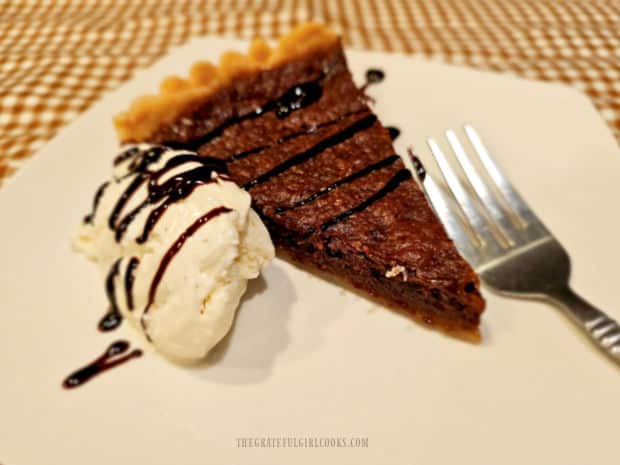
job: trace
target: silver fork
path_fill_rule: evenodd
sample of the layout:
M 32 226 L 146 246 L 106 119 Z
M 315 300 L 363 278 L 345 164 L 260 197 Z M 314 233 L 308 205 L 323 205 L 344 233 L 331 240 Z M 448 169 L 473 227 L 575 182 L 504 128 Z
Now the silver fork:
M 445 131 L 448 142 L 470 184 L 469 189 L 465 187 L 435 140 L 429 138 L 427 142 L 452 195 L 452 200 L 447 196 L 414 156 L 413 160 L 419 180 L 436 213 L 461 252 L 479 274 L 486 285 L 498 293 L 514 297 L 547 301 L 562 309 L 574 322 L 586 332 L 597 346 L 616 361 L 620 363 L 620 325 L 606 314 L 589 303 L 571 289 L 569 283 L 571 265 L 567 252 L 524 201 L 490 155 L 476 131 L 467 124 L 464 130 L 481 163 L 492 182 L 487 183 L 467 154 L 454 131 Z

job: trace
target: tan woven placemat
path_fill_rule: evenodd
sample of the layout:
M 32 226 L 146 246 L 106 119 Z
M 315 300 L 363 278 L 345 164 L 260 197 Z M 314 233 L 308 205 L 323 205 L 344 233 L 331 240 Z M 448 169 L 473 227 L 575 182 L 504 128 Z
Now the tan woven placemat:
M 137 68 L 150 64 L 170 48 L 196 36 L 211 34 L 249 38 L 253 36 L 277 37 L 298 23 L 313 19 L 322 20 L 341 33 L 347 46 L 377 50 L 398 51 L 442 59 L 447 62 L 512 74 L 528 78 L 566 83 L 586 93 L 620 141 L 620 0 L 187 0 L 146 0 L 140 1 L 82 0 L 78 1 L 4 1 L 0 5 L 0 182 L 65 125 L 100 97 L 104 91 L 114 88 L 129 78 Z

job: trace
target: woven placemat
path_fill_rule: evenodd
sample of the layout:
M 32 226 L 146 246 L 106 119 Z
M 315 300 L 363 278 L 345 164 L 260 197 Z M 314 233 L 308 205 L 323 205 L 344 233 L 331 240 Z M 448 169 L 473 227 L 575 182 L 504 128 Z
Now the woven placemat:
M 620 1 L 610 0 L 191 0 L 110 1 L 83 0 L 79 1 L 11 1 L 0 4 L 0 183 L 62 127 L 91 105 L 104 93 L 130 78 L 136 69 L 150 64 L 170 48 L 197 36 L 220 35 L 248 38 L 259 35 L 273 39 L 300 23 L 312 19 L 323 21 L 342 34 L 347 46 L 374 50 L 397 51 L 435 58 L 451 63 L 541 80 L 561 82 L 572 86 L 587 94 L 620 141 Z

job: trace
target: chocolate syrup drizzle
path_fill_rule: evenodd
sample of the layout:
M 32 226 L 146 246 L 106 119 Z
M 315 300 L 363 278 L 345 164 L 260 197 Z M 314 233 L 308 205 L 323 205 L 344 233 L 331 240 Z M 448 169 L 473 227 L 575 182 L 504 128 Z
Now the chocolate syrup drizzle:
M 118 219 L 122 211 L 135 192 L 148 180 L 151 173 L 148 169 L 152 164 L 158 162 L 162 155 L 167 149 L 161 146 L 155 146 L 145 151 L 139 151 L 128 150 L 115 159 L 115 164 L 125 161 L 133 157 L 128 168 L 128 173 L 125 177 L 130 176 L 135 174 L 136 176 L 121 195 L 112 210 L 108 218 L 108 224 L 109 228 L 118 234 L 117 229 L 124 223 Z
M 151 165 L 158 162 L 167 149 L 162 146 L 154 146 L 145 151 L 139 151 L 135 154 L 128 167 L 129 174 L 138 173 L 145 173 Z
M 289 134 L 278 139 L 272 144 L 261 146 L 244 151 L 231 156 L 223 160 L 227 163 L 242 159 L 254 154 L 259 153 L 264 150 L 275 146 L 296 138 L 314 133 L 318 130 L 327 127 L 335 125 L 349 117 L 364 113 L 368 110 L 364 109 L 345 113 L 334 119 L 309 127 L 305 130 Z
M 146 180 L 148 176 L 140 172 L 131 182 L 129 185 L 121 195 L 112 210 L 108 219 L 108 225 L 110 229 L 114 230 L 118 227 L 116 225 L 121 212 L 129 200 L 138 189 Z
M 344 184 L 350 183 L 369 174 L 374 171 L 390 165 L 397 161 L 400 158 L 399 155 L 394 154 L 376 163 L 369 165 L 362 169 L 325 187 L 305 198 L 294 203 L 289 206 L 280 206 L 275 209 L 275 213 L 279 214 L 295 208 L 303 206 L 330 192 Z
M 106 294 L 109 302 L 109 308 L 107 312 L 100 320 L 98 324 L 98 329 L 103 332 L 114 330 L 122 323 L 122 316 L 119 310 L 115 290 L 115 279 L 119 274 L 119 270 L 121 259 L 119 258 L 114 262 L 109 271 L 106 278 L 105 283 Z
M 82 385 L 94 377 L 114 367 L 124 363 L 134 358 L 142 356 L 142 350 L 136 349 L 128 353 L 129 343 L 123 340 L 119 340 L 111 344 L 102 355 L 89 364 L 81 368 L 70 375 L 64 380 L 63 385 L 64 389 L 72 389 Z
M 301 108 L 320 99 L 322 92 L 316 80 L 293 87 L 280 98 L 266 104 L 254 112 L 238 117 L 231 118 L 205 136 L 183 143 L 173 142 L 184 148 L 199 148 L 220 134 L 228 127 L 259 116 L 268 111 L 276 110 L 276 116 L 283 118 L 293 111 Z M 369 129 L 376 121 L 376 116 L 368 114 L 336 134 L 328 137 L 303 152 L 297 154 L 243 185 L 244 189 L 249 190 L 258 185 L 265 182 L 295 166 L 305 162 L 326 150 L 347 140 L 359 132 Z M 394 155 L 364 168 L 319 190 L 313 194 L 290 205 L 277 207 L 274 213 L 279 214 L 307 204 L 343 185 L 363 177 L 378 169 L 391 165 L 398 159 L 398 155 Z M 323 231 L 356 213 L 363 210 L 395 189 L 410 176 L 409 170 L 401 169 L 389 180 L 384 187 L 360 204 L 323 223 L 319 228 Z M 336 124 L 351 114 L 350 113 L 315 127 L 280 138 L 273 144 L 256 147 L 230 156 L 222 161 L 228 163 L 245 158 L 292 138 L 312 133 L 320 127 Z M 369 69 L 366 73 L 366 82 L 362 89 L 370 85 L 384 81 L 385 73 L 379 69 Z M 392 141 L 399 136 L 400 130 L 394 127 L 387 127 Z M 310 93 L 307 86 L 311 84 L 315 86 Z M 294 101 L 297 97 L 301 97 L 299 102 Z
M 142 172 L 138 171 L 137 176 L 120 198 L 113 210 L 114 222 L 108 223 L 115 234 L 115 240 L 119 243 L 129 226 L 141 211 L 148 206 L 164 201 L 157 208 L 150 212 L 142 232 L 135 241 L 142 244 L 147 240 L 150 233 L 169 206 L 189 196 L 197 186 L 213 182 L 213 171 L 222 173 L 226 172 L 226 166 L 222 160 L 190 154 L 180 154 L 170 159 L 159 171 L 146 171 L 147 166 L 137 165 Z M 131 196 L 141 185 L 147 181 L 148 194 L 146 199 L 117 222 L 117 218 Z M 202 166 L 178 174 L 159 185 L 159 178 L 177 166 L 194 161 Z
M 351 138 L 357 133 L 370 128 L 377 120 L 375 115 L 369 114 L 344 129 L 340 132 L 326 138 L 303 152 L 297 154 L 271 169 L 244 185 L 243 188 L 248 190 L 297 165 L 303 163 L 331 147 L 339 144 Z
M 296 110 L 303 108 L 319 100 L 322 95 L 322 87 L 315 81 L 300 84 L 293 87 L 286 92 L 272 104 L 265 105 L 262 109 L 262 112 L 274 110 L 276 115 L 279 119 L 283 119 Z
M 189 196 L 198 185 L 214 182 L 212 179 L 205 179 L 205 175 L 210 176 L 212 172 L 210 168 L 200 167 L 186 173 L 182 176 L 173 178 L 165 183 L 159 188 L 153 190 L 150 196 L 153 200 L 148 203 L 154 203 L 164 197 L 167 197 L 160 205 L 150 212 L 145 223 L 142 233 L 136 240 L 136 242 L 142 244 L 146 242 L 151 232 L 170 205 Z
M 324 231 L 333 226 L 341 222 L 354 214 L 362 211 L 375 202 L 381 199 L 394 190 L 404 181 L 411 177 L 410 171 L 406 169 L 401 169 L 377 192 L 356 206 L 321 224 L 320 230 Z
M 322 89 L 319 82 L 326 75 L 322 75 L 319 79 L 295 85 L 282 94 L 279 98 L 268 102 L 251 112 L 241 115 L 231 117 L 224 121 L 221 125 L 204 135 L 184 142 L 172 141 L 167 141 L 162 144 L 175 148 L 181 148 L 195 150 L 222 134 L 225 129 L 251 119 L 255 119 L 269 112 L 274 112 L 277 118 L 282 119 L 288 116 L 295 111 L 308 106 L 319 100 L 322 95 Z
M 90 225 L 93 221 L 95 216 L 101 199 L 104 193 L 106 188 L 107 188 L 109 184 L 108 180 L 100 185 L 96 191 L 94 196 L 92 209 L 90 213 L 84 217 L 83 222 Z
M 124 279 L 127 306 L 130 311 L 134 310 L 133 293 L 133 286 L 135 278 L 135 271 L 140 262 L 137 257 L 132 257 L 129 262 L 126 269 Z
M 258 153 L 274 145 L 282 143 L 284 139 L 280 138 L 282 139 L 277 140 L 275 144 L 256 147 L 245 151 L 234 154 L 223 160 L 227 163 L 242 159 L 254 154 Z
M 124 151 L 115 157 L 113 161 L 113 165 L 116 166 L 131 158 L 135 157 L 140 151 L 141 150 L 137 147 L 133 147 Z
M 248 190 L 284 172 L 289 169 L 314 157 L 331 147 L 339 144 L 349 139 L 359 132 L 369 129 L 376 121 L 376 116 L 369 114 L 355 122 L 338 133 L 324 139 L 307 150 L 288 159 L 254 179 L 246 183 L 243 188 Z M 360 170 L 325 187 L 307 197 L 287 206 L 280 206 L 275 209 L 275 213 L 279 214 L 307 204 L 345 184 L 352 182 L 365 176 L 374 171 L 390 165 L 397 161 L 400 157 L 395 154 Z M 347 210 L 321 224 L 319 230 L 324 231 L 348 218 L 354 214 L 362 211 L 394 190 L 403 182 L 411 177 L 411 173 L 406 169 L 401 169 L 378 191 L 358 205 Z M 385 77 L 385 73 L 379 69 L 369 69 L 366 74 L 366 82 L 362 89 L 362 91 L 369 85 L 381 82 Z M 387 127 L 392 141 L 400 135 L 400 129 L 393 127 Z M 243 157 L 262 150 L 266 147 L 260 147 L 242 153 Z M 239 155 L 229 157 L 231 161 L 239 158 Z M 334 124 L 334 122 L 328 122 L 323 124 Z M 313 228 L 308 232 L 313 233 Z
M 213 182 L 213 171 L 225 172 L 226 168 L 222 161 L 190 154 L 180 154 L 168 160 L 162 169 L 155 171 L 149 171 L 150 165 L 158 161 L 167 148 L 163 147 L 154 147 L 146 151 L 129 149 L 115 159 L 114 164 L 117 165 L 130 159 L 129 174 L 135 177 L 119 198 L 108 219 L 108 225 L 119 239 L 140 210 L 149 205 L 161 202 L 148 216 L 142 233 L 137 240 L 146 241 L 150 232 L 166 210 L 168 206 L 188 196 L 197 185 Z M 90 364 L 73 373 L 63 382 L 63 386 L 68 389 L 78 387 L 95 376 L 115 366 L 142 355 L 142 351 L 138 349 L 119 357 L 129 349 L 129 344 L 125 341 L 117 341 L 108 348 L 105 353 Z M 161 262 L 151 285 L 146 312 L 153 301 L 157 287 L 169 263 L 190 236 L 204 224 L 220 214 L 231 210 L 222 206 L 209 211 L 195 222 L 178 238 L 165 255 Z M 105 284 L 109 305 L 109 310 L 100 321 L 98 326 L 101 331 L 109 331 L 118 327 L 122 321 L 122 316 L 119 310 L 116 294 L 116 279 L 120 274 L 121 257 L 112 264 L 106 277 Z M 133 256 L 128 263 L 124 275 L 124 284 L 128 309 L 134 310 L 133 287 L 135 272 L 140 260 Z M 121 212 L 133 194 L 147 181 L 148 194 L 147 199 L 118 222 Z M 189 162 L 197 162 L 200 166 L 178 174 L 160 184 L 158 179 L 173 168 Z M 96 193 L 95 209 L 101 193 Z M 90 216 L 89 223 L 94 216 L 94 211 Z
M 158 286 L 168 266 L 174 257 L 180 250 L 188 239 L 199 229 L 208 222 L 221 214 L 232 211 L 231 209 L 223 206 L 212 209 L 200 217 L 189 226 L 177 239 L 170 247 L 163 257 L 150 285 L 147 304 L 143 314 L 143 316 L 147 313 L 154 300 Z M 145 326 L 143 321 L 143 327 Z

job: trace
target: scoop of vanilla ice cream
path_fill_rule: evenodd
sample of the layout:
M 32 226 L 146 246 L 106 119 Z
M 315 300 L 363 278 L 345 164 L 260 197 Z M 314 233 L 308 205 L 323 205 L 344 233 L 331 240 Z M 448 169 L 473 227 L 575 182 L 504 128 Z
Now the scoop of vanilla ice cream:
M 229 331 L 248 280 L 258 277 L 260 271 L 274 256 L 274 248 L 266 228 L 251 207 L 250 195 L 226 178 L 213 172 L 209 181 L 196 185 L 186 197 L 169 204 L 142 244 L 136 240 L 143 232 L 150 214 L 167 199 L 158 199 L 139 210 L 118 242 L 115 238 L 115 225 L 110 225 L 109 217 L 123 195 L 127 200 L 118 216 L 116 226 L 130 212 L 140 206 L 148 197 L 148 181 L 141 183 L 130 196 L 126 195 L 129 187 L 141 173 L 131 173 L 132 158 L 116 167 L 113 178 L 103 192 L 91 221 L 82 225 L 74 242 L 75 248 L 96 262 L 105 274 L 118 261 L 118 272 L 113 278 L 115 299 L 121 313 L 137 328 L 143 331 L 156 348 L 170 358 L 189 361 L 202 359 Z M 164 172 L 156 181 L 159 186 L 176 176 L 180 179 L 187 173 L 201 166 L 198 161 L 189 161 L 171 169 L 165 169 L 171 159 L 189 152 L 165 149 L 159 158 L 148 166 L 147 173 Z M 137 158 L 153 147 L 139 144 Z M 132 259 L 138 263 L 132 275 L 130 264 Z M 133 310 L 128 304 L 133 299 Z

